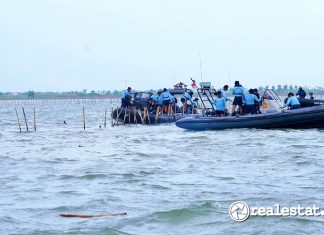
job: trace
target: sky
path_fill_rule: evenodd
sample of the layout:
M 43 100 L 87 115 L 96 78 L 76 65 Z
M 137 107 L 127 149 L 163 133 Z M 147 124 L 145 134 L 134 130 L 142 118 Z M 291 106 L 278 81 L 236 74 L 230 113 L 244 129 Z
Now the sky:
M 189 84 L 191 77 L 198 82 L 210 80 L 216 88 L 228 83 L 232 87 L 235 80 L 239 80 L 246 88 L 270 85 L 280 85 L 324 86 L 324 13 L 324 1 L 316 0 L 177 0 L 0 0 L 0 91 L 73 91 L 86 89 L 91 90 L 121 90 L 128 86 L 138 90 L 155 89 L 172 86 L 179 81 Z

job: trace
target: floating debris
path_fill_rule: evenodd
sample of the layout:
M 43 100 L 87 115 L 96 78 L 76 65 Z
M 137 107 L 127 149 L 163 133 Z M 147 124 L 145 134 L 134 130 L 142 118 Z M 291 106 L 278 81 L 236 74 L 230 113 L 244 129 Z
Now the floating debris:
M 121 212 L 123 213 L 117 213 L 101 214 L 96 214 L 92 215 L 88 214 L 60 214 L 61 217 L 74 218 L 91 218 L 106 217 L 110 217 L 126 215 L 128 214 L 125 212 Z

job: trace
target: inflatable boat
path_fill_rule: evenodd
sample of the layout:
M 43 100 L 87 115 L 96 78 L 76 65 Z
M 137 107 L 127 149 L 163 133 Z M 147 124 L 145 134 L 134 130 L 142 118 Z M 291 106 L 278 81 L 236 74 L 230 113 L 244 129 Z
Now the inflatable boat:
M 299 100 L 301 107 L 308 107 L 317 105 L 324 104 L 324 100 L 316 99 L 300 99 L 299 97 L 298 101 Z
M 252 115 L 239 116 L 229 117 L 203 117 L 205 116 L 188 117 L 181 119 L 176 122 L 176 126 L 186 129 L 191 130 L 199 131 L 204 130 L 218 130 L 234 128 L 260 128 L 264 129 L 279 128 L 324 128 L 324 105 L 317 105 L 309 107 L 292 110 L 288 110 L 280 112 L 275 112 Z
M 115 108 L 112 113 L 112 117 L 114 124 L 142 124 L 144 125 L 168 123 L 173 123 L 182 118 L 186 117 L 195 116 L 195 114 L 185 114 L 179 113 L 173 114 L 175 113 L 169 114 L 163 114 L 149 113 L 149 112 L 134 108 Z
M 188 105 L 188 110 L 186 111 L 190 114 L 182 113 L 182 102 L 180 102 L 182 96 L 185 91 L 185 89 L 176 85 L 175 85 L 173 89 L 169 89 L 169 91 L 176 101 L 175 104 L 169 107 L 169 113 L 161 113 L 161 109 L 156 107 L 151 109 L 152 102 L 151 97 L 153 93 L 140 91 L 134 93 L 134 98 L 132 99 L 129 107 L 122 107 L 113 109 L 111 116 L 112 116 L 112 125 L 121 124 L 152 124 L 173 123 L 182 118 L 195 115 L 194 113 L 201 112 L 197 107 L 193 110 L 191 105 Z M 158 114 L 156 114 L 158 110 Z

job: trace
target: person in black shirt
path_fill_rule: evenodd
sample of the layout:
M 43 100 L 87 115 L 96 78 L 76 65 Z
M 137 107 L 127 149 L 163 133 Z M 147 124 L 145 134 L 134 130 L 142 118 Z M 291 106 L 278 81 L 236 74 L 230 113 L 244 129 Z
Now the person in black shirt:
M 296 94 L 297 97 L 298 95 L 300 99 L 305 99 L 306 95 L 306 93 L 302 88 L 301 86 Z

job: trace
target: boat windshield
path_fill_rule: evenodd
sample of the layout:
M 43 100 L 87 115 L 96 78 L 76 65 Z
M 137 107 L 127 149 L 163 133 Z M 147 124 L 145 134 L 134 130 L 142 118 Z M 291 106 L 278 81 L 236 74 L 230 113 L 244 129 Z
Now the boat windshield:
M 263 95 L 264 100 L 260 108 L 261 112 L 264 113 L 280 112 L 281 110 L 282 104 L 281 100 L 277 94 L 272 90 L 270 89 L 266 89 Z
M 277 94 L 272 90 L 270 89 L 266 89 L 263 95 L 264 99 L 271 100 L 281 101 Z

